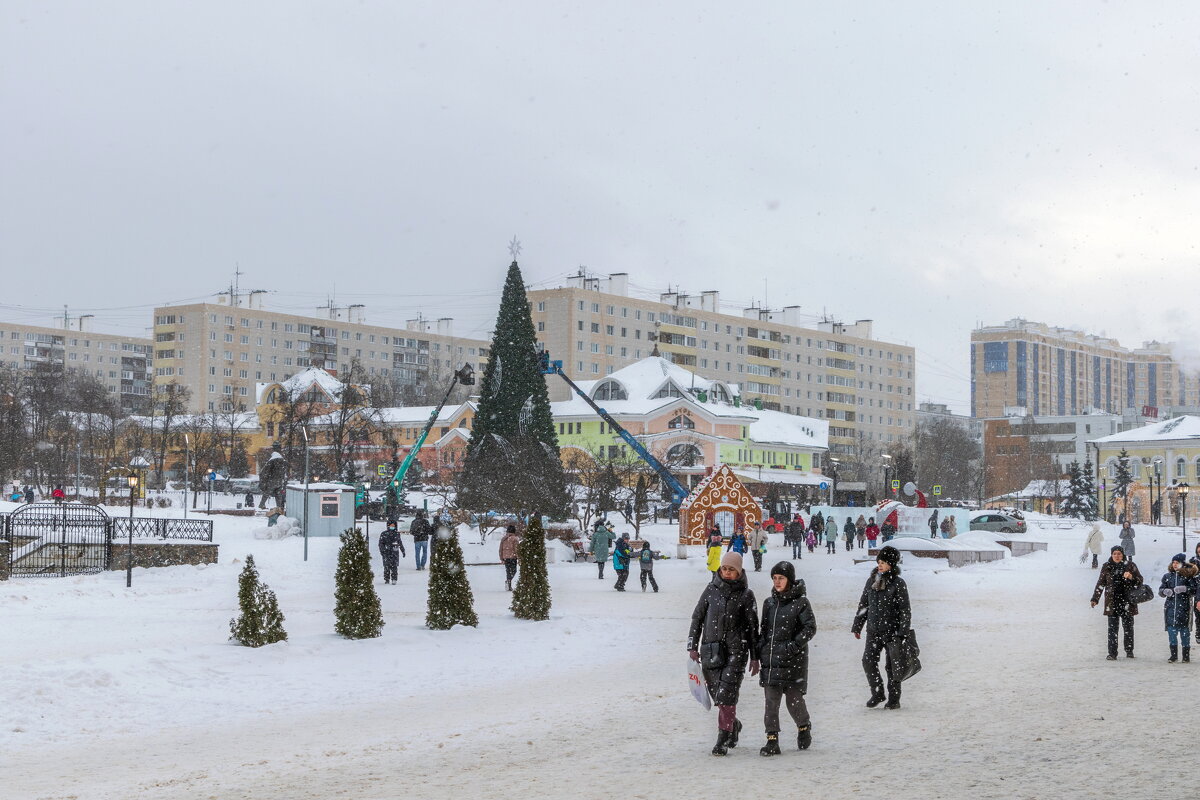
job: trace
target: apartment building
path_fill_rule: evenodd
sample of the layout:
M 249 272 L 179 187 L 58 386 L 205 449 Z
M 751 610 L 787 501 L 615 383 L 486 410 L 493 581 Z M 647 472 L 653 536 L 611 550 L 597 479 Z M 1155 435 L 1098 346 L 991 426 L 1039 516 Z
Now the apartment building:
M 73 318 L 63 315 L 63 327 L 48 327 L 12 322 L 0 322 L 0 363 L 19 369 L 32 369 L 40 365 L 60 367 L 68 374 L 88 374 L 100 381 L 126 411 L 137 412 L 142 410 L 150 397 L 153 342 L 149 338 L 94 332 L 91 328 L 94 316 L 88 315 Z
M 1138 349 L 1123 348 L 1117 340 L 1016 318 L 998 326 L 977 328 L 971 334 L 971 410 L 974 417 L 1004 417 L 1006 408 L 1023 407 L 1033 416 L 1070 416 L 1096 410 L 1114 414 L 1138 413 L 1148 417 L 1169 415 L 1173 409 L 1200 404 L 1200 375 L 1175 361 L 1170 343 L 1148 342 Z
M 631 296 L 627 273 L 616 273 L 605 277 L 573 276 L 561 287 L 527 292 L 538 338 L 573 379 L 595 380 L 655 353 L 706 378 L 738 384 L 742 398 L 757 407 L 829 421 L 829 451 L 834 455 L 854 452 L 861 435 L 885 444 L 911 434 L 914 424 L 915 348 L 874 339 L 870 319 L 853 323 L 821 322 L 811 327 L 803 326 L 799 306 L 787 306 L 777 311 L 757 307 L 745 308 L 740 315 L 723 312 L 717 290 L 694 295 L 668 291 L 655 300 Z M 567 400 L 567 389 L 559 380 L 549 383 L 552 400 Z
M 312 316 L 272 311 L 265 307 L 266 292 L 258 291 L 245 294 L 221 293 L 216 302 L 161 307 L 154 309 L 154 381 L 158 385 L 176 382 L 190 388 L 189 412 L 253 409 L 256 384 L 283 381 L 313 365 L 335 375 L 347 373 L 353 360 L 360 362 L 367 379 L 390 380 L 402 385 L 420 386 L 470 361 L 481 373 L 491 344 L 482 340 L 455 337 L 451 318 L 409 320 L 402 329 L 366 323 L 365 306 L 329 307 Z

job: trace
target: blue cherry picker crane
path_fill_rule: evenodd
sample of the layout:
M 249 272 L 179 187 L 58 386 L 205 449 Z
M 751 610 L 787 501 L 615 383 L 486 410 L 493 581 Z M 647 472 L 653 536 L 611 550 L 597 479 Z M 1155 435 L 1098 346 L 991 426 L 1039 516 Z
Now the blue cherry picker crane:
M 613 418 L 570 378 L 562 370 L 563 362 L 559 360 L 551 360 L 548 350 L 540 350 L 539 355 L 540 369 L 543 374 L 555 374 L 562 378 L 576 394 L 586 402 L 600 417 L 644 461 L 657 473 L 665 488 L 664 499 L 668 490 L 671 495 L 670 501 L 673 509 L 677 509 L 689 492 L 673 475 L 648 449 Z

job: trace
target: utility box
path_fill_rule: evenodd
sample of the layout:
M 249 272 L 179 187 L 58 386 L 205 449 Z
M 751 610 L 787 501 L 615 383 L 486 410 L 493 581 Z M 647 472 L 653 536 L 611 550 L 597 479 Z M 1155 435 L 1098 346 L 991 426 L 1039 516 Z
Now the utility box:
M 335 537 L 355 525 L 355 487 L 344 483 L 320 482 L 306 485 L 302 483 L 289 483 L 286 488 L 286 498 L 285 503 L 287 516 L 298 519 L 309 537 Z

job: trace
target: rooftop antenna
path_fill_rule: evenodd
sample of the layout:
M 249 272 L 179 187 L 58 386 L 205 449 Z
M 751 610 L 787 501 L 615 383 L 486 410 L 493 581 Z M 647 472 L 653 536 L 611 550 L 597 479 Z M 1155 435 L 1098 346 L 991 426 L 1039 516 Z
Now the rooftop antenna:
M 70 330 L 70 317 L 68 313 L 68 306 L 64 304 L 63 308 L 64 312 L 62 316 L 63 324 L 63 330 Z

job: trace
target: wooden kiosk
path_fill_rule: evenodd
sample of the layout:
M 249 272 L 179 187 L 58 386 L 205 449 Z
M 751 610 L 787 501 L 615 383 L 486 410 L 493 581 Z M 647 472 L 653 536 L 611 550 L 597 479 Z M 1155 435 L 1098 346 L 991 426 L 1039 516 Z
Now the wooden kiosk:
M 708 532 L 714 526 L 720 528 L 724 536 L 729 537 L 739 525 L 747 531 L 756 522 L 761 522 L 762 512 L 760 505 L 727 465 L 722 464 L 700 482 L 680 506 L 679 519 L 679 544 L 684 545 L 702 545 L 707 542 Z

